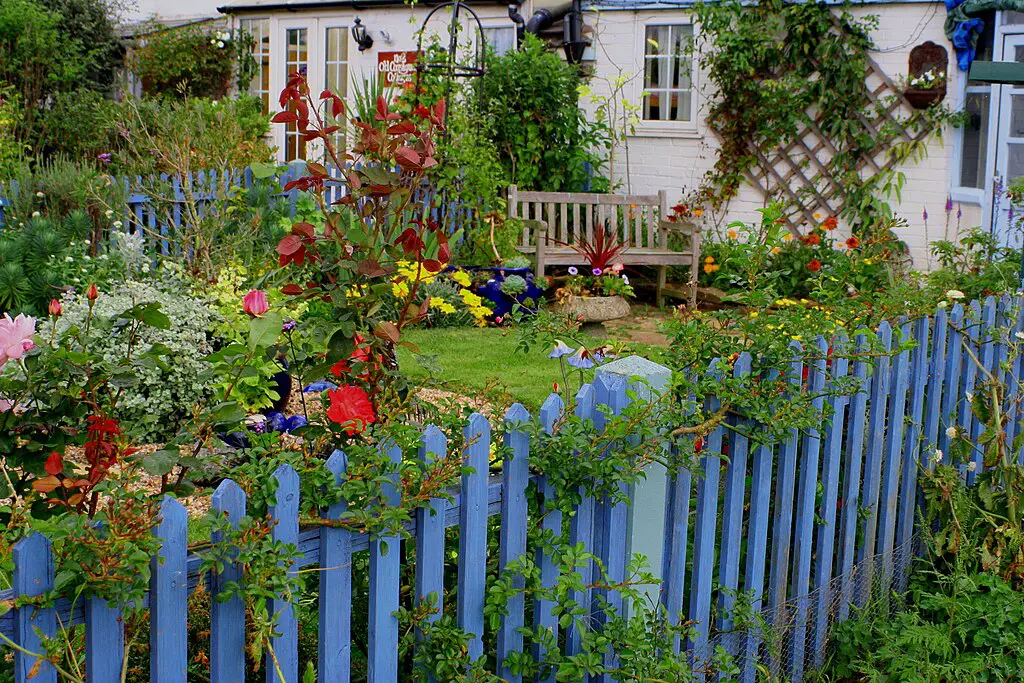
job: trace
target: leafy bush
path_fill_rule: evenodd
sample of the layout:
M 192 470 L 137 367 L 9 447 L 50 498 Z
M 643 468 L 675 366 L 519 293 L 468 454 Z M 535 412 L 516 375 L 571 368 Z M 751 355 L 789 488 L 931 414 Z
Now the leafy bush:
M 23 159 L 24 153 L 28 150 L 28 146 L 18 140 L 17 135 L 23 114 L 20 104 L 20 98 L 11 86 L 0 84 L 0 182 L 11 178 L 15 169 Z
M 152 31 L 146 35 L 146 44 L 136 51 L 133 62 L 134 71 L 142 80 L 145 93 L 158 96 L 222 98 L 227 94 L 235 68 L 251 53 L 247 41 L 234 39 L 229 32 L 219 31 L 212 32 L 198 27 L 188 27 L 170 30 L 156 25 Z M 248 78 L 239 77 L 239 82 L 248 82 Z
M 490 122 L 492 142 L 510 180 L 522 188 L 546 191 L 581 191 L 590 184 L 593 191 L 607 191 L 607 181 L 597 173 L 603 162 L 595 151 L 607 146 L 607 134 L 603 129 L 587 120 L 578 103 L 578 90 L 581 80 L 576 68 L 562 60 L 560 56 L 547 50 L 545 43 L 528 34 L 521 48 L 489 61 L 487 74 L 479 82 L 482 119 Z
M 62 283 L 55 270 L 58 261 L 63 259 L 65 251 L 65 240 L 52 221 L 38 216 L 22 228 L 0 231 L 0 312 L 13 312 L 22 311 L 37 315 L 46 311 L 50 299 L 60 296 Z
M 125 382 L 124 393 L 117 407 L 117 417 L 126 425 L 130 425 L 135 439 L 164 440 L 173 435 L 182 420 L 190 416 L 195 404 L 212 394 L 202 374 L 210 365 L 203 359 L 213 351 L 210 332 L 216 321 L 216 314 L 201 300 L 184 293 L 188 288 L 176 279 L 160 283 L 126 282 L 108 292 L 102 292 L 95 302 L 92 324 L 106 328 L 109 333 L 100 339 L 95 350 L 111 361 L 124 356 L 128 341 L 113 324 L 113 316 L 140 303 L 158 302 L 171 322 L 169 329 L 144 328 L 139 339 L 140 350 L 144 353 L 154 347 L 166 348 L 170 362 L 163 366 L 155 364 L 137 369 L 132 380 Z M 64 298 L 64 314 L 60 320 L 60 329 L 85 325 L 89 310 L 88 302 L 83 295 L 70 295 Z
M 946 240 L 939 240 L 931 243 L 931 251 L 942 267 L 929 274 L 929 282 L 936 289 L 942 291 L 953 289 L 963 291 L 968 299 L 983 298 L 989 295 L 1010 290 L 1016 287 L 1020 280 L 1021 252 L 999 246 L 997 237 L 980 228 L 973 228 L 957 243 Z

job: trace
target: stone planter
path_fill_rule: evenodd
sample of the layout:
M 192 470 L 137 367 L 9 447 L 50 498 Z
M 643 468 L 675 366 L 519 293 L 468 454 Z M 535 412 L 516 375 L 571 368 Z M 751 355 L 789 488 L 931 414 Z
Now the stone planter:
M 584 330 L 592 332 L 603 332 L 602 322 L 623 318 L 630 314 L 630 306 L 624 297 L 616 295 L 617 296 L 574 296 L 563 303 L 553 305 L 552 310 L 560 313 L 581 316 Z

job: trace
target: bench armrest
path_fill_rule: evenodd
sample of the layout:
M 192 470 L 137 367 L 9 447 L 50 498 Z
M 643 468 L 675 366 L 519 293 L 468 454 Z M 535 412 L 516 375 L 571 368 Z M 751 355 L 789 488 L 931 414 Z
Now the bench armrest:
M 699 225 L 695 223 L 675 221 L 661 220 L 659 223 L 659 230 L 663 232 L 680 232 L 690 234 L 698 233 L 701 231 Z

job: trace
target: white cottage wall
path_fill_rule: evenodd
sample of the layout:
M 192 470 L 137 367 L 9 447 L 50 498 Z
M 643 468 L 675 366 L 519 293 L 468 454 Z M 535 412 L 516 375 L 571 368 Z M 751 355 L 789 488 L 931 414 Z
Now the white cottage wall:
M 687 189 L 696 188 L 717 157 L 718 137 L 707 127 L 708 86 L 705 74 L 699 71 L 694 75 L 698 96 L 696 121 L 689 125 L 675 124 L 675 130 L 667 130 L 665 124 L 641 123 L 618 154 L 616 181 L 626 190 L 650 192 L 665 189 L 676 199 Z M 900 167 L 907 177 L 901 201 L 893 198 L 890 204 L 909 223 L 899 236 L 908 243 L 916 268 L 927 268 L 931 265 L 926 242 L 947 236 L 944 207 L 950 188 L 957 131 L 950 129 L 931 141 L 926 159 Z M 943 32 L 944 8 L 940 2 L 861 5 L 851 10 L 858 15 L 876 14 L 880 26 L 872 33 L 876 46 L 871 56 L 891 79 L 906 76 L 910 48 L 929 40 L 946 47 L 950 54 L 950 69 L 955 69 L 953 51 Z M 587 23 L 593 25 L 596 37 L 595 92 L 608 92 L 608 84 L 619 75 L 641 74 L 646 24 L 690 23 L 693 15 L 684 9 L 635 11 L 605 10 L 590 12 Z M 713 234 L 731 220 L 755 221 L 758 217 L 756 210 L 766 202 L 758 189 L 746 183 L 722 215 L 704 214 L 705 226 Z M 981 207 L 963 203 L 962 230 L 981 223 Z M 634 102 L 640 102 L 643 83 L 638 75 L 627 92 Z M 946 104 L 957 107 L 959 95 L 952 86 Z M 947 234 L 954 236 L 956 225 L 955 206 Z M 926 208 L 928 213 L 927 230 L 922 214 Z

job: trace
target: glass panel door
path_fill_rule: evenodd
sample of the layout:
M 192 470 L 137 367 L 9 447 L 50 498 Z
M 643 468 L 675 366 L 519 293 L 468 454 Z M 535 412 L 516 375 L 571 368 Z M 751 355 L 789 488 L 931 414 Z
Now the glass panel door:
M 309 77 L 309 29 L 303 26 L 295 28 L 285 28 L 285 83 L 292 74 L 297 73 Z M 285 161 L 289 162 L 298 159 L 306 159 L 306 141 L 302 139 L 296 123 L 287 123 L 284 142 Z M 294 110 L 294 103 L 289 103 L 289 109 Z M 311 82 L 311 90 L 315 87 Z
M 1011 204 L 1006 195 L 1006 190 L 1015 179 L 1024 177 L 1024 86 L 1014 85 L 1000 85 L 1000 99 L 998 141 L 996 148 L 996 177 L 993 201 L 993 232 L 1001 245 L 1018 248 L 1022 245 L 1021 225 L 1020 220 L 1024 215 L 1024 207 Z M 1015 61 L 1024 64 L 1024 35 L 1013 34 L 1004 36 L 1003 61 Z

